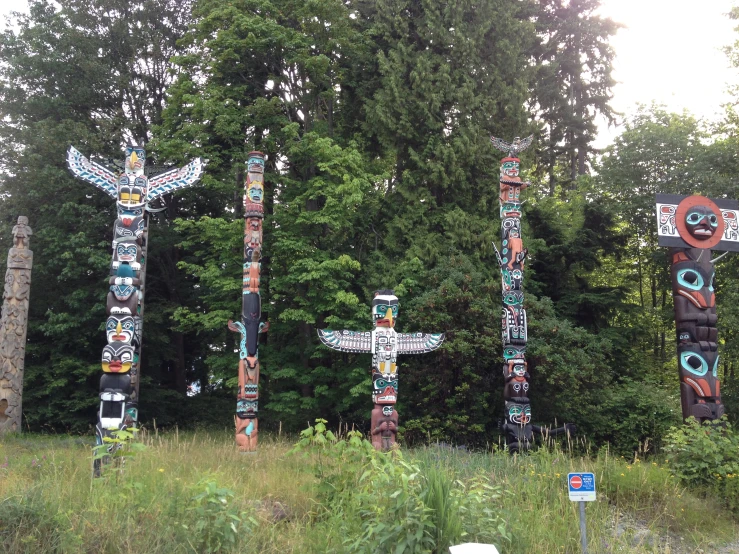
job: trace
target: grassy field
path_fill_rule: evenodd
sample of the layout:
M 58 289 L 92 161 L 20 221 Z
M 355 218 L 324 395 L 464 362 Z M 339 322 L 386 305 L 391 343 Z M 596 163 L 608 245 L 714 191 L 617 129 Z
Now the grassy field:
M 347 552 L 345 523 L 327 515 L 315 466 L 326 461 L 289 452 L 294 442 L 261 435 L 258 454 L 237 454 L 230 431 L 139 433 L 139 439 L 147 447 L 126 462 L 124 472 L 108 471 L 103 479 L 91 480 L 91 458 L 88 438 L 24 435 L 4 439 L 0 446 L 0 551 L 12 553 L 80 552 L 99 553 L 178 553 L 206 551 L 209 540 L 239 530 L 236 543 L 224 543 L 223 551 L 279 553 Z M 678 486 L 662 460 L 628 460 L 601 452 L 596 456 L 574 457 L 555 448 L 516 458 L 503 453 L 473 453 L 437 446 L 403 452 L 403 459 L 425 470 L 435 469 L 462 483 L 482 474 L 504 491 L 490 508 L 502 517 L 511 540 L 496 545 L 501 553 L 579 553 L 577 504 L 567 500 L 566 474 L 571 471 L 593 471 L 597 477 L 598 501 L 586 505 L 590 552 L 739 552 L 739 523 L 713 503 L 695 496 Z

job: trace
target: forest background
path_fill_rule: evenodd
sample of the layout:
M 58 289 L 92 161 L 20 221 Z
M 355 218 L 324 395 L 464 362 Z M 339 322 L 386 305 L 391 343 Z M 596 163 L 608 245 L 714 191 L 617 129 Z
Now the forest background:
M 627 121 L 625 132 L 602 153 L 593 149 L 596 117 L 619 118 L 610 106 L 614 52 L 608 44 L 619 24 L 597 15 L 598 0 L 232 0 L 59 0 L 30 0 L 28 14 L 16 14 L 0 39 L 0 247 L 10 247 L 10 231 L 18 215 L 30 217 L 34 260 L 24 391 L 24 427 L 31 431 L 91 432 L 95 417 L 115 205 L 107 196 L 69 175 L 64 156 L 69 144 L 103 161 L 121 158 L 124 143 L 146 143 L 148 164 L 171 166 L 200 155 L 210 161 L 202 184 L 167 200 L 166 210 L 153 216 L 150 234 L 140 412 L 143 423 L 230 426 L 235 405 L 236 338 L 225 325 L 240 312 L 243 222 L 241 210 L 246 153 L 255 149 L 266 152 L 266 217 L 261 287 L 270 328 L 261 346 L 260 422 L 262 429 L 296 430 L 318 417 L 365 428 L 370 409 L 369 357 L 336 353 L 318 345 L 316 328 L 370 330 L 370 299 L 375 289 L 394 288 L 401 301 L 397 331 L 447 332 L 445 344 L 437 353 L 401 359 L 399 401 L 402 435 L 407 444 L 439 440 L 474 446 L 495 443 L 503 406 L 500 279 L 492 244 L 499 242 L 498 173 L 500 156 L 488 138 L 536 135 L 535 145 L 521 156 L 526 178 L 534 183 L 524 192 L 524 240 L 529 249 L 524 286 L 528 312 L 532 410 L 535 423 L 573 422 L 595 445 L 610 442 L 626 452 L 648 438 L 657 448 L 667 429 L 680 421 L 671 290 L 666 249 L 656 247 L 655 192 L 735 198 L 739 167 L 739 117 L 730 104 L 722 121 L 711 125 L 657 106 L 643 107 Z M 739 417 L 739 287 L 736 255 L 716 264 L 722 391 L 729 416 Z M 739 66 L 739 53 L 731 46 L 726 52 Z

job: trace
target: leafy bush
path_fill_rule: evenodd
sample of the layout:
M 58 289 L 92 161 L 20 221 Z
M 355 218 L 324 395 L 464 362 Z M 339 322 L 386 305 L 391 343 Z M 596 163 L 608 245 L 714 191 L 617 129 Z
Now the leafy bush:
M 679 427 L 673 427 L 668 435 L 665 450 L 670 456 L 670 466 L 672 473 L 685 484 L 694 488 L 701 487 L 718 497 L 732 510 L 739 513 L 739 435 L 725 417 L 717 421 L 708 421 L 701 423 L 692 417 L 687 420 L 686 424 Z
M 187 510 L 192 521 L 191 525 L 181 524 L 188 533 L 188 539 L 196 552 L 211 553 L 234 550 L 242 535 L 247 535 L 258 523 L 254 518 L 230 505 L 236 493 L 226 488 L 219 488 L 214 478 L 207 477 L 200 480 L 192 489 L 198 492 L 192 496 L 190 505 Z
M 338 440 L 325 426 L 325 420 L 317 420 L 315 425 L 305 430 L 293 451 L 303 451 L 312 461 L 318 481 L 317 490 L 321 514 L 328 526 L 338 528 L 343 539 L 343 552 L 360 554 L 381 552 L 414 553 L 448 553 L 448 546 L 462 540 L 498 543 L 510 540 L 505 523 L 496 511 L 496 504 L 502 493 L 500 487 L 490 485 L 488 478 L 481 473 L 466 481 L 453 480 L 448 473 L 436 468 L 425 469 L 420 465 L 406 461 L 400 451 L 379 452 L 358 432 L 350 432 L 345 440 Z

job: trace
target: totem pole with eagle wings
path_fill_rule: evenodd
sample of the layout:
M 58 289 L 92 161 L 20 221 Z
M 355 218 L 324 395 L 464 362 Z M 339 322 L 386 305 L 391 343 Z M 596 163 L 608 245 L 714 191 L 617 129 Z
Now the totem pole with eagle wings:
M 143 147 L 130 145 L 125 148 L 125 161 L 121 172 L 87 159 L 71 145 L 67 152 L 67 165 L 74 176 L 98 188 L 116 200 L 117 216 L 114 226 L 112 249 L 113 253 L 109 281 L 110 290 L 107 298 L 106 345 L 102 352 L 102 374 L 99 390 L 100 403 L 96 428 L 96 444 L 101 447 L 112 431 L 133 427 L 137 423 L 145 288 L 149 222 L 149 212 L 163 210 L 150 207 L 151 203 L 167 194 L 194 185 L 203 173 L 204 163 L 199 157 L 181 168 L 173 168 L 157 174 L 150 174 L 145 167 L 146 153 Z M 100 476 L 101 460 L 95 459 L 94 474 Z M 107 450 L 111 454 L 117 443 L 111 443 Z

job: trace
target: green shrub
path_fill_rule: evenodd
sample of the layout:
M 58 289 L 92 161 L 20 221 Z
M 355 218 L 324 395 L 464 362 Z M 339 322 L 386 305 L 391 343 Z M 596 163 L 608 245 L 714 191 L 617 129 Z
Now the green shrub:
M 242 536 L 249 534 L 252 526 L 258 525 L 257 521 L 245 512 L 241 512 L 230 504 L 236 494 L 228 488 L 220 488 L 213 477 L 207 477 L 200 480 L 192 489 L 197 493 L 192 496 L 187 511 L 191 521 L 190 525 L 182 523 L 182 527 L 188 532 L 188 539 L 196 552 L 211 553 L 234 550 Z
M 725 417 L 717 421 L 708 421 L 701 423 L 691 417 L 687 420 L 686 424 L 679 427 L 673 427 L 668 435 L 665 450 L 670 457 L 669 465 L 674 475 L 686 485 L 696 489 L 700 487 L 719 498 L 732 510 L 739 513 L 739 435 Z
M 338 440 L 325 426 L 325 421 L 317 420 L 315 425 L 305 430 L 293 451 L 303 451 L 312 462 L 318 482 L 316 490 L 321 514 L 327 528 L 339 529 L 343 544 L 342 553 L 373 554 L 378 552 L 415 553 L 447 553 L 449 546 L 463 540 L 496 543 L 510 540 L 505 524 L 495 508 L 502 489 L 493 486 L 481 472 L 466 481 L 453 480 L 442 469 L 428 468 L 406 461 L 400 451 L 379 452 L 358 432 L 349 433 L 346 440 Z

